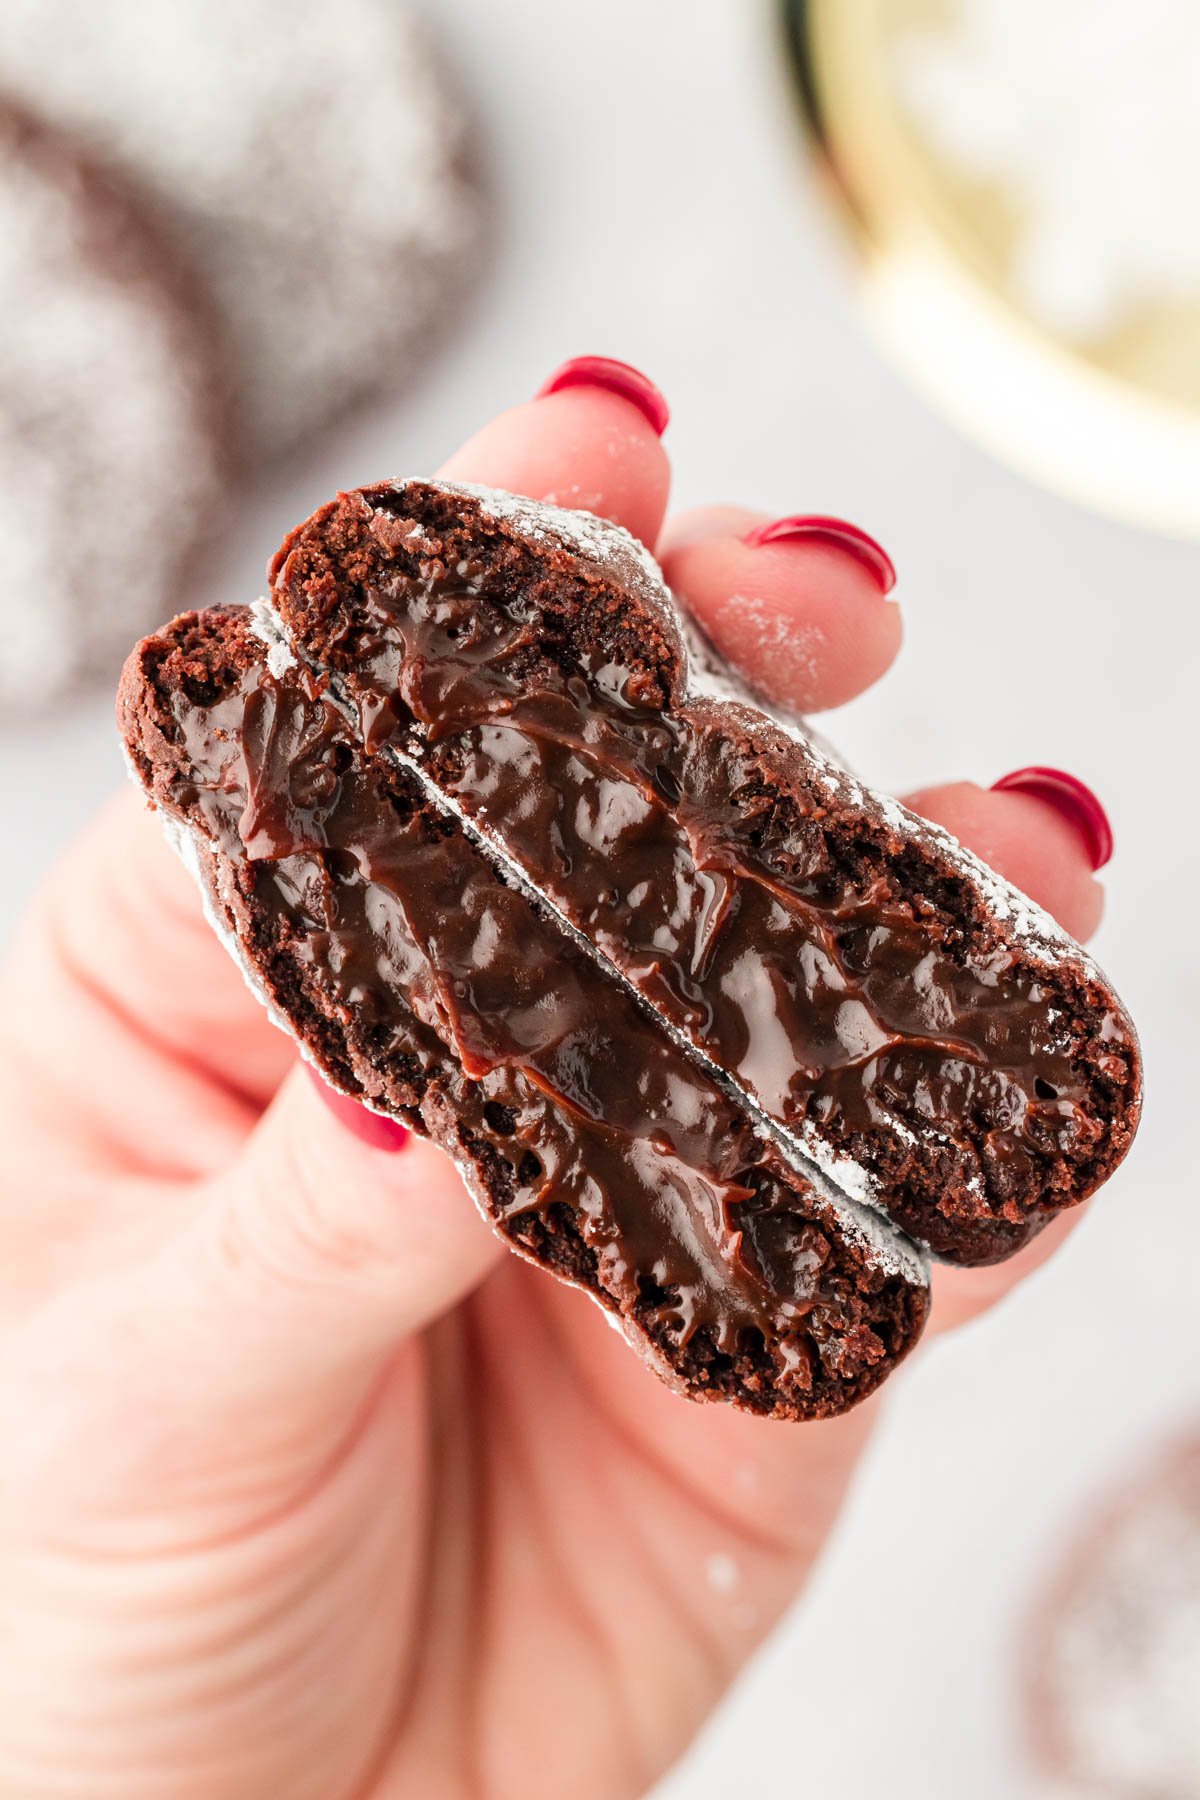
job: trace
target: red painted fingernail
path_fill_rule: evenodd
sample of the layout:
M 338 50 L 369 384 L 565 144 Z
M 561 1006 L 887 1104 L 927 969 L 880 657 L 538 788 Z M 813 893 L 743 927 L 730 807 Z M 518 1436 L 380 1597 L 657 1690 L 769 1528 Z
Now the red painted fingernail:
M 753 547 L 775 542 L 815 539 L 841 547 L 867 568 L 875 579 L 882 595 L 886 596 L 896 585 L 896 572 L 891 560 L 878 542 L 857 526 L 834 517 L 818 515 L 791 515 L 772 521 L 745 534 L 743 541 Z
M 590 386 L 606 389 L 629 401 L 639 409 L 660 438 L 665 431 L 671 414 L 663 394 L 648 377 L 629 364 L 603 356 L 582 356 L 571 359 L 554 372 L 538 391 L 535 398 L 545 397 L 571 387 Z
M 311 1065 L 305 1064 L 306 1071 L 322 1100 L 342 1125 L 362 1142 L 373 1148 L 390 1152 L 401 1151 L 407 1144 L 411 1135 L 408 1129 L 397 1121 L 374 1113 L 355 1100 L 331 1087 Z
M 1107 864 L 1113 853 L 1114 843 L 1111 825 L 1102 804 L 1092 790 L 1076 777 L 1064 771 L 1042 766 L 1030 766 L 1005 775 L 992 784 L 993 791 L 1017 791 L 1029 794 L 1046 802 L 1077 828 L 1086 846 L 1092 871 L 1097 871 Z

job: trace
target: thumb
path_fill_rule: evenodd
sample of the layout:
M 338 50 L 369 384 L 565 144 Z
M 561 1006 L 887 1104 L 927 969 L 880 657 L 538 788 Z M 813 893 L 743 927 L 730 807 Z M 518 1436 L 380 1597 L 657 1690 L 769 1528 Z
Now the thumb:
M 159 1521 L 171 1539 L 206 1540 L 234 1529 L 248 1507 L 272 1509 L 333 1465 L 386 1395 L 403 1408 L 405 1442 L 413 1438 L 421 1386 L 385 1378 L 412 1368 L 423 1352 L 413 1335 L 464 1296 L 504 1251 L 477 1213 L 453 1164 L 432 1145 L 410 1136 L 401 1149 L 383 1149 L 343 1123 L 299 1064 L 288 1076 L 229 1171 L 201 1183 L 185 1223 L 146 1260 L 65 1288 L 14 1336 L 0 1374 L 0 1433 L 13 1450 L 12 1478 L 3 1505 L 36 1517 L 41 1527 L 83 1518 L 109 1549 L 147 1545 Z
M 179 1306 L 216 1325 L 208 1351 L 213 1379 L 236 1390 L 238 1403 L 268 1409 L 298 1398 L 312 1400 L 370 1380 L 400 1342 L 429 1324 L 475 1286 L 503 1249 L 479 1216 L 453 1163 L 434 1146 L 337 1094 L 302 1064 L 296 1064 L 231 1168 L 218 1177 L 184 1233 L 168 1249 L 160 1275 Z
M 434 1146 L 340 1098 L 297 1062 L 229 1169 L 201 1184 L 186 1222 L 148 1261 L 85 1297 L 65 1295 L 68 1323 L 46 1321 L 56 1350 L 57 1388 L 77 1384 L 60 1359 L 79 1362 L 81 1391 L 91 1391 L 92 1423 L 99 1433 L 106 1405 L 86 1371 L 103 1367 L 103 1390 L 115 1412 L 102 1434 L 110 1446 L 125 1445 L 129 1459 L 105 1453 L 106 1480 L 162 1489 L 165 1463 L 175 1466 L 184 1503 L 194 1474 L 216 1483 L 266 1478 L 269 1485 L 305 1480 L 352 1431 L 404 1343 L 461 1299 L 504 1251 L 480 1217 L 453 1163 Z

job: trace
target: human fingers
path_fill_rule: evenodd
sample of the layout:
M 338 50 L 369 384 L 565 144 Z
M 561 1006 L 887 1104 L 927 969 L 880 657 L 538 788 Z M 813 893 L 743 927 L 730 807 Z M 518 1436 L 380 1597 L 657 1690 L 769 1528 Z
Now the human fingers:
M 898 653 L 902 635 L 901 613 L 893 594 L 895 573 L 883 550 L 861 530 L 842 521 L 809 515 L 778 519 L 737 507 L 709 507 L 671 519 L 658 548 L 669 584 L 695 618 L 723 660 L 767 700 L 801 714 L 839 705 L 863 692 L 883 675 Z

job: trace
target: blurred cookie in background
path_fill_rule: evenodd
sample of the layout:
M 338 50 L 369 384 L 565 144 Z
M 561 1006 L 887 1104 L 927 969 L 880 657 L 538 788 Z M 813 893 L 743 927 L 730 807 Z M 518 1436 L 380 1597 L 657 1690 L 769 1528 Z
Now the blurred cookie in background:
M 1056 1800 L 1195 1800 L 1200 1794 L 1200 1434 L 1178 1446 L 1122 1495 L 1076 1546 L 1058 1576 L 1038 1623 L 1029 1690 L 1031 1732 L 1039 1765 Z
M 0 17 L 0 84 L 126 170 L 150 199 L 155 224 L 207 283 L 232 354 L 240 452 L 252 460 L 299 447 L 307 434 L 357 399 L 393 388 L 428 347 L 435 325 L 452 307 L 475 261 L 481 210 L 465 161 L 465 118 L 415 10 L 397 0 L 340 0 L 337 6 L 295 6 L 287 0 L 177 0 L 155 7 L 138 0 L 8 0 Z
M 65 136 L 0 100 L 0 534 L 5 556 L 0 616 L 0 711 L 8 712 L 64 691 L 88 673 L 115 674 L 130 639 L 160 611 L 189 565 L 221 484 L 220 356 L 189 281 L 123 189 Z

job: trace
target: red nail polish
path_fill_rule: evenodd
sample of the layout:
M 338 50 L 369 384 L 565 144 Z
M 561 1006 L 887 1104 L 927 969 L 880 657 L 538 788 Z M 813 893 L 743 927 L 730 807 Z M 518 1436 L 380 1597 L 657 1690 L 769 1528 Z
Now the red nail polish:
M 745 534 L 744 542 L 753 547 L 770 543 L 814 539 L 841 547 L 867 568 L 885 596 L 894 588 L 896 581 L 894 565 L 879 543 L 857 526 L 834 517 L 817 515 L 791 515 L 772 521 Z
M 993 791 L 1016 791 L 1026 793 L 1042 800 L 1053 807 L 1078 830 L 1086 846 L 1092 870 L 1097 871 L 1106 865 L 1113 853 L 1114 843 L 1111 825 L 1099 798 L 1081 781 L 1067 772 L 1043 766 L 1030 766 L 1005 775 L 992 784 Z
M 601 356 L 580 356 L 565 362 L 539 389 L 535 398 L 541 398 L 572 387 L 581 386 L 599 387 L 618 394 L 639 409 L 660 438 L 666 430 L 670 416 L 668 405 L 660 390 L 641 372 L 627 363 Z
M 305 1069 L 322 1100 L 341 1125 L 369 1147 L 390 1152 L 400 1151 L 407 1145 L 411 1134 L 408 1129 L 395 1120 L 374 1113 L 355 1100 L 331 1087 L 313 1067 L 306 1063 Z

